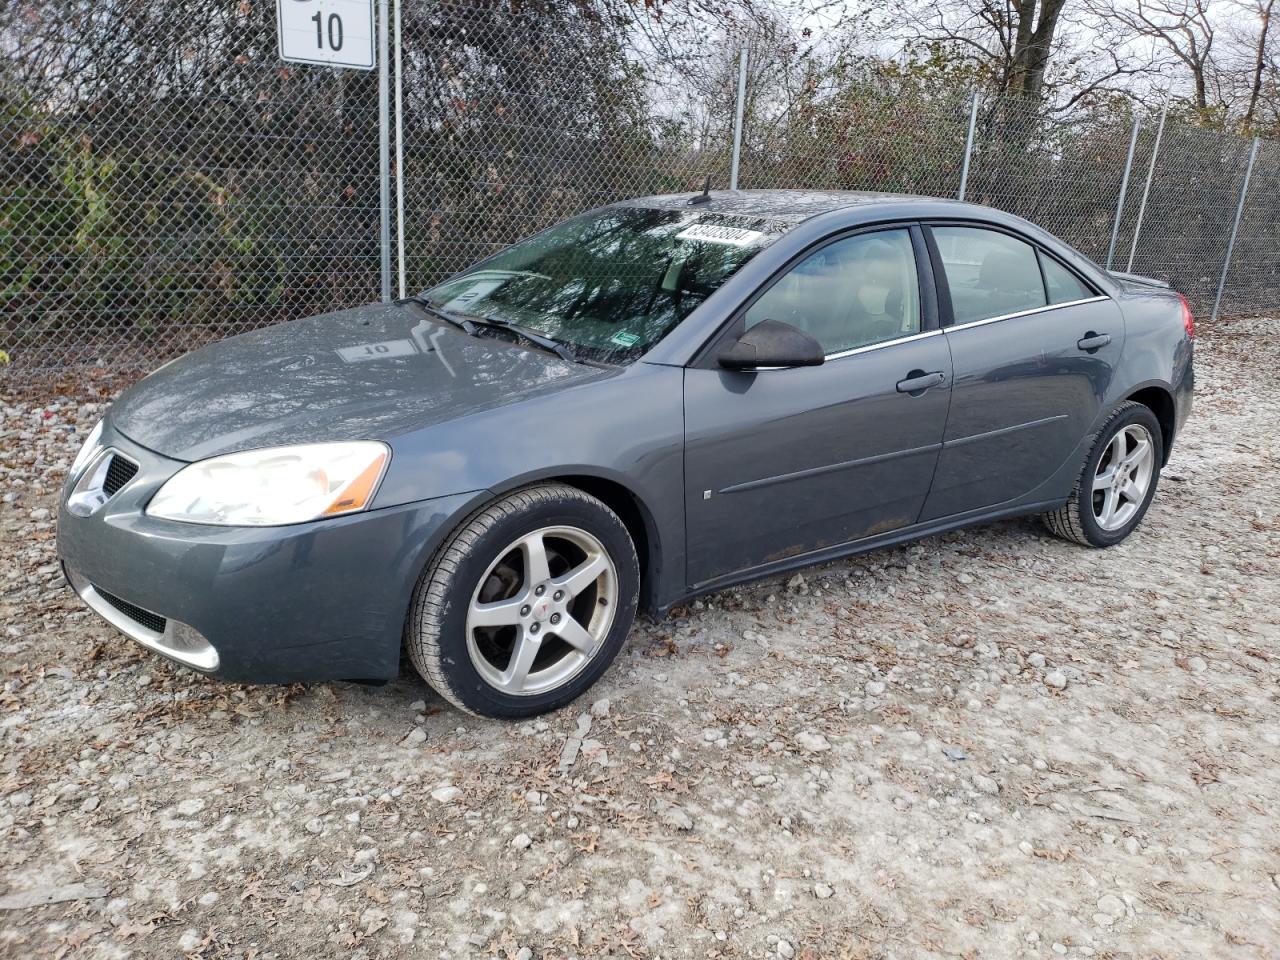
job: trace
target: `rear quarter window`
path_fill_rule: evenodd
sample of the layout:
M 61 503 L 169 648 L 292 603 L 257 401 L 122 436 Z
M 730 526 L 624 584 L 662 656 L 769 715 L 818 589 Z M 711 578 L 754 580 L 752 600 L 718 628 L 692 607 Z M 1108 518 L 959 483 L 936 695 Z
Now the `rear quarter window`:
M 1095 294 L 1072 272 L 1052 257 L 1042 252 L 1040 256 L 1049 304 L 1060 304 L 1090 298 Z

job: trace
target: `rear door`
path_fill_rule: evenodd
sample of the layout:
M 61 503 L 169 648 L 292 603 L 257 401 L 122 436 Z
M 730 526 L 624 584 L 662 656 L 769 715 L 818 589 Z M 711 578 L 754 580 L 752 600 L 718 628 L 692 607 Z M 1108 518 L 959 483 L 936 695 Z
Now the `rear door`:
M 1036 496 L 1037 490 L 1072 454 L 1098 416 L 1123 345 L 1123 323 L 1118 307 L 1050 253 L 1019 234 L 985 225 L 939 224 L 931 227 L 930 243 L 938 279 L 940 307 L 954 366 L 953 398 L 935 479 L 921 521 L 962 514 Z
M 936 304 L 927 253 L 920 228 L 899 227 L 861 232 L 832 240 L 805 255 L 748 302 L 711 352 L 711 359 L 685 370 L 688 583 L 699 586 L 734 573 L 913 524 L 923 505 L 936 464 L 946 418 L 951 377 L 949 352 L 936 322 Z M 784 321 L 811 333 L 823 346 L 827 356 L 822 366 L 730 372 L 714 365 L 716 351 L 764 318 Z

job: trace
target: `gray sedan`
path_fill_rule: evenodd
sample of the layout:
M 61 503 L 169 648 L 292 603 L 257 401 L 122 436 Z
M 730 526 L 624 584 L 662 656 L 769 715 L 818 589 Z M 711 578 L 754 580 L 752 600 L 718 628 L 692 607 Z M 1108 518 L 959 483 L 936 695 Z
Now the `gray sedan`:
M 500 718 L 539 714 L 575 699 L 610 666 L 640 608 L 660 616 L 691 595 L 994 518 L 1039 513 L 1053 532 L 1089 548 L 1118 544 L 1141 522 L 1192 400 L 1194 324 L 1185 300 L 1157 281 L 1108 272 L 1027 221 L 976 205 L 889 195 L 763 191 L 661 196 L 620 203 L 576 217 L 501 252 L 413 298 L 287 323 L 212 344 L 165 366 L 123 394 L 88 439 L 70 471 L 59 514 L 58 548 L 69 582 L 87 604 L 132 639 L 181 664 L 228 680 L 259 682 L 394 678 L 404 649 L 429 685 L 462 709 Z

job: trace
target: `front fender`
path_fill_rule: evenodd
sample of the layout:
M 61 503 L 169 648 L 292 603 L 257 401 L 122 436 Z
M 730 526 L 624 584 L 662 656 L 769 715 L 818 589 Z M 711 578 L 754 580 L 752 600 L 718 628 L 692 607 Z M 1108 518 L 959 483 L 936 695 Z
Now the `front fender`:
M 458 522 L 483 502 L 529 484 L 552 479 L 567 480 L 589 489 L 592 481 L 625 490 L 635 502 L 645 524 L 650 559 L 658 555 L 660 575 L 645 600 L 655 605 L 684 591 L 683 368 L 638 363 L 617 376 L 585 382 L 560 391 L 441 423 L 390 440 L 393 458 L 374 502 L 375 509 L 463 491 L 481 491 L 457 517 Z

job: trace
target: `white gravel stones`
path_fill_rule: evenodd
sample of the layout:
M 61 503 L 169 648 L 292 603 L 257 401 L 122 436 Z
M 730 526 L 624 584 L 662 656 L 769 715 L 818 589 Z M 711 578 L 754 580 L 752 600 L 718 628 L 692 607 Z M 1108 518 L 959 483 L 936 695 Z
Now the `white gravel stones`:
M 994 778 L 981 774 L 977 774 L 972 777 L 974 788 L 982 793 L 994 796 L 1000 792 L 1000 785 Z
M 459 798 L 462 794 L 461 789 L 451 784 L 444 784 L 432 790 L 430 795 L 436 801 L 441 804 L 448 804 Z
M 662 809 L 659 815 L 660 821 L 667 826 L 679 831 L 691 831 L 694 826 L 693 820 L 687 811 L 680 806 L 673 804 L 666 804 Z
M 1140 533 L 1118 550 L 1087 551 L 1051 538 L 1028 518 L 965 530 L 807 570 L 794 590 L 789 576 L 724 592 L 659 622 L 640 619 L 616 665 L 577 708 L 514 724 L 465 719 L 408 672 L 381 689 L 340 683 L 258 689 L 204 679 L 152 656 L 106 627 L 61 585 L 52 536 L 60 468 L 93 417 L 53 401 L 0 404 L 0 875 L 4 901 L 34 904 L 2 913 L 8 952 L 31 957 L 96 930 L 79 952 L 180 956 L 179 939 L 206 955 L 279 949 L 279 932 L 350 955 L 591 956 L 623 950 L 663 958 L 728 946 L 755 958 L 834 957 L 860 942 L 914 957 L 927 943 L 999 957 L 1140 956 L 1155 950 L 1204 958 L 1277 941 L 1272 812 L 1280 803 L 1280 739 L 1271 710 L 1279 684 L 1280 502 L 1273 455 L 1280 441 L 1280 321 L 1255 336 L 1200 341 L 1201 391 L 1171 465 L 1186 483 L 1166 479 Z M 100 884 L 101 902 L 42 906 L 39 898 L 75 882 Z M 400 747 L 419 728 L 427 739 Z
M 580 750 L 582 746 L 582 740 L 576 737 L 570 737 L 564 743 L 559 757 L 558 766 L 562 773 L 570 770 L 576 762 Z
M 199 931 L 192 929 L 186 929 L 178 939 L 178 949 L 184 953 L 194 953 L 201 945 L 203 938 Z
M 531 846 L 532 840 L 528 834 L 520 833 L 511 839 L 511 846 L 518 850 L 526 850 Z
M 1117 896 L 1112 894 L 1108 894 L 1101 897 L 1097 902 L 1097 906 L 1099 911 L 1117 919 L 1125 915 L 1126 911 L 1126 907 L 1123 900 Z
M 831 749 L 831 744 L 823 734 L 807 730 L 796 734 L 795 741 L 800 747 L 809 752 L 814 753 L 827 751 Z
M 1068 679 L 1065 673 L 1061 670 L 1053 670 L 1045 674 L 1045 684 L 1059 690 L 1065 690 L 1068 684 Z

